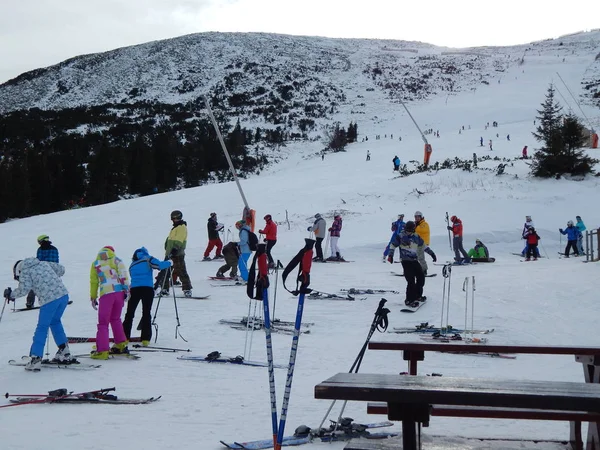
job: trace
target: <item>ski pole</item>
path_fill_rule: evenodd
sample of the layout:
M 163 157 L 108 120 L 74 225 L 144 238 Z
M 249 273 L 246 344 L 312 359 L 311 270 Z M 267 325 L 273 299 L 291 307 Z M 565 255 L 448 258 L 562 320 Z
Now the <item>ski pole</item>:
M 162 297 L 162 293 L 164 289 L 167 278 L 171 276 L 171 266 L 163 271 L 163 277 L 158 298 L 158 300 L 152 320 L 152 325 L 155 329 L 155 343 L 157 342 L 158 334 L 158 325 L 155 321 Z M 140 323 L 141 325 L 141 320 Z
M 184 342 L 188 342 L 181 334 L 179 329 L 181 325 L 180 322 L 178 311 L 177 302 L 175 293 L 175 289 L 173 287 L 173 292 L 174 306 L 176 317 L 176 323 L 177 321 L 176 327 L 175 340 L 179 336 Z
M 191 350 L 189 349 L 175 348 L 166 347 L 148 346 L 147 347 L 142 345 L 143 344 L 133 344 L 132 347 L 137 348 L 142 350 L 144 349 L 155 350 L 159 350 L 177 352 L 191 352 Z
M 469 278 L 467 277 L 466 276 L 463 282 L 463 287 L 462 289 L 464 293 L 465 291 L 465 321 L 464 328 L 465 340 L 468 332 L 467 328 L 468 322 L 468 298 L 469 294 L 468 290 L 469 286 Z
M 471 323 L 471 334 L 473 338 L 474 332 L 474 309 L 475 289 L 476 291 L 475 284 L 475 276 L 472 276 L 472 280 L 471 301 L 472 308 Z
M 305 293 L 301 292 L 299 296 L 297 311 L 296 315 L 294 331 L 290 353 L 289 361 L 284 394 L 281 411 L 281 414 L 277 431 L 277 441 L 274 450 L 281 450 L 288 410 L 292 384 L 300 332 L 302 316 L 304 305 Z M 312 252 L 310 256 L 312 257 Z
M 450 230 L 448 228 L 448 236 L 450 249 L 451 251 L 453 250 L 452 246 Z M 447 211 L 445 217 L 446 219 L 447 227 L 449 227 L 449 215 Z
M 271 326 L 268 295 L 268 290 L 266 287 L 263 291 L 263 303 L 264 327 L 266 343 L 266 347 L 268 366 L 268 372 L 270 393 L 271 413 L 273 437 L 273 446 L 276 447 L 278 433 L 276 389 L 274 375 L 274 369 L 273 354 L 271 332 Z
M 251 317 L 251 309 L 252 299 L 249 299 L 247 318 L 246 325 L 246 330 L 244 348 L 244 358 L 245 360 L 249 359 L 247 352 L 248 342 L 248 337 L 250 326 L 254 327 L 254 323 L 252 318 Z
M 8 304 L 8 299 L 5 298 L 3 304 L 2 310 L 0 314 L 0 322 L 1 322 L 4 312 L 6 304 L 7 302 Z
M 361 364 L 369 342 L 376 329 L 382 332 L 386 331 L 388 324 L 387 315 L 390 311 L 386 308 L 384 306 L 387 301 L 384 297 L 380 301 L 366 339 L 357 357 L 351 367 L 349 373 L 358 373 Z M 333 430 L 332 435 L 337 429 L 338 425 L 342 420 L 343 414 L 348 401 L 346 399 L 343 404 Z M 334 400 L 327 413 L 318 428 L 319 431 L 336 401 Z
M 277 260 L 277 263 L 275 273 L 276 277 L 275 279 L 274 296 L 273 313 L 272 315 L 274 321 L 275 319 L 275 314 L 276 302 L 277 294 L 278 276 L 279 268 L 281 264 L 280 260 Z

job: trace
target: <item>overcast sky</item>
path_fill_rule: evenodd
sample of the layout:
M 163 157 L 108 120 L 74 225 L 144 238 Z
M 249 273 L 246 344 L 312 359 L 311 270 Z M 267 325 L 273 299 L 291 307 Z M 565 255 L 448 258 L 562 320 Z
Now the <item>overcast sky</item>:
M 250 31 L 333 37 L 380 38 L 422 41 L 438 45 L 456 47 L 518 44 L 600 27 L 600 0 L 573 0 L 554 5 L 546 0 L 429 0 L 420 2 L 411 0 L 298 0 L 0 0 L 0 84 L 26 71 L 55 64 L 71 57 L 192 33 L 210 31 L 246 32 Z

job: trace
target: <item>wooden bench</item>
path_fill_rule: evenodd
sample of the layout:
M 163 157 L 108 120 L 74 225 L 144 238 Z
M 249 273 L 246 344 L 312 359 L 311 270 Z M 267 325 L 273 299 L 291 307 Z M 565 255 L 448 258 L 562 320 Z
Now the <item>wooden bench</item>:
M 315 398 L 324 399 L 359 401 L 384 401 L 387 405 L 387 413 L 390 420 L 402 421 L 402 441 L 404 450 L 417 450 L 416 424 L 429 425 L 431 413 L 431 405 L 439 405 L 507 409 L 530 410 L 546 411 L 555 413 L 588 411 L 593 414 L 600 414 L 600 385 L 585 383 L 515 380 L 433 377 L 351 373 L 340 373 L 315 386 Z
M 425 352 L 493 353 L 567 355 L 574 356 L 576 362 L 582 364 L 584 375 L 584 382 L 600 384 L 600 348 L 585 346 L 551 346 L 468 344 L 459 341 L 439 342 L 373 342 L 369 343 L 369 349 L 403 351 L 403 359 L 407 361 L 410 375 L 416 375 L 418 362 L 424 360 Z M 553 415 L 546 411 L 513 412 L 509 409 L 497 410 L 482 408 L 449 408 L 445 405 L 436 405 L 440 409 L 432 411 L 432 415 L 442 415 L 458 417 L 479 417 L 524 419 L 541 420 L 568 420 L 570 424 L 570 440 L 572 447 L 577 449 L 581 448 L 581 422 L 585 421 L 590 422 L 586 441 L 586 450 L 600 450 L 600 420 L 593 415 L 587 416 L 585 412 L 578 414 L 563 411 L 561 415 Z M 371 410 L 376 411 L 376 405 L 372 405 Z

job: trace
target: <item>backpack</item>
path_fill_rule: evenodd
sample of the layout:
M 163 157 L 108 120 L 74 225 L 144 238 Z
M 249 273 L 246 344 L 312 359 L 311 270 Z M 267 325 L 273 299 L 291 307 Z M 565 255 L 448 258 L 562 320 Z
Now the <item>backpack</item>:
M 253 232 L 248 230 L 248 244 L 251 251 L 256 251 L 258 246 L 258 239 L 257 235 Z

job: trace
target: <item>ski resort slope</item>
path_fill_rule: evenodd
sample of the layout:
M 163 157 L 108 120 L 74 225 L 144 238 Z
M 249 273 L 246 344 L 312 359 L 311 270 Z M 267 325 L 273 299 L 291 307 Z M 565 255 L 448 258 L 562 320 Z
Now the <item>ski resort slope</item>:
M 330 225 L 334 212 L 342 213 L 344 224 L 339 245 L 348 264 L 313 264 L 312 288 L 331 293 L 354 287 L 405 291 L 405 279 L 390 275 L 391 269 L 401 273 L 401 265 L 382 264 L 382 252 L 390 237 L 390 224 L 401 212 L 410 220 L 416 210 L 422 211 L 431 228 L 431 247 L 441 262 L 451 259 L 444 213 L 462 218 L 467 251 L 478 237 L 487 245 L 496 263 L 452 268 L 449 324 L 464 326 L 464 277 L 475 277 L 475 328 L 496 328 L 488 337 L 491 343 L 597 345 L 597 263 L 583 264 L 581 258 L 559 259 L 557 254 L 565 245 L 557 230 L 580 214 L 589 229 L 600 226 L 600 213 L 597 209 L 598 177 L 581 180 L 535 180 L 528 177 L 529 166 L 523 160 L 510 161 L 503 175 L 495 175 L 499 161 L 482 161 L 474 172 L 451 170 L 401 177 L 392 171 L 392 158 L 397 154 L 404 164 L 422 160 L 423 142 L 400 104 L 385 98 L 369 98 L 366 91 L 367 114 L 338 116 L 343 125 L 357 120 L 360 140 L 342 152 L 321 157 L 322 142 L 294 143 L 285 147 L 286 159 L 257 176 L 240 181 L 250 205 L 256 209 L 259 227 L 267 213 L 279 224 L 278 242 L 272 254 L 286 264 L 303 245 L 315 213 L 322 213 Z M 36 394 L 63 387 L 76 392 L 115 386 L 120 397 L 163 396 L 158 403 L 134 406 L 90 405 L 26 405 L 2 410 L 2 447 L 13 450 L 55 448 L 97 450 L 108 448 L 181 449 L 219 449 L 219 441 L 246 441 L 271 437 L 268 376 L 264 368 L 181 361 L 172 353 L 143 353 L 140 361 L 110 360 L 94 371 L 44 369 L 41 373 L 29 373 L 5 363 L 28 353 L 37 317 L 37 312 L 11 312 L 9 305 L 0 324 L 0 387 L 7 393 Z M 218 323 L 219 319 L 237 319 L 263 306 L 249 301 L 242 287 L 216 287 L 206 277 L 216 275 L 218 262 L 200 262 L 207 241 L 206 221 L 213 210 L 231 232 L 244 207 L 234 183 L 225 183 L 2 223 L 3 249 L 0 259 L 0 287 L 15 286 L 11 270 L 16 260 L 35 255 L 37 235 L 48 234 L 60 251 L 61 263 L 66 266 L 65 283 L 74 302 L 64 313 L 64 326 L 69 336 L 96 336 L 96 314 L 89 303 L 89 267 L 98 250 L 108 244 L 128 263 L 134 250 L 145 245 L 154 256 L 163 257 L 163 243 L 170 229 L 170 210 L 182 210 L 189 229 L 187 264 L 196 295 L 210 294 L 210 300 L 176 300 L 181 334 L 188 342 L 176 337 L 177 319 L 172 297 L 162 299 L 156 318 L 159 346 L 189 348 L 195 356 L 218 350 L 225 356 L 245 355 L 253 360 L 266 361 L 264 333 L 239 331 Z M 434 149 L 431 162 L 457 157 L 471 160 L 473 154 L 515 158 L 527 144 L 531 156 L 538 144 L 531 138 L 535 116 L 549 85 L 559 72 L 574 94 L 580 95 L 580 80 L 594 64 L 594 55 L 589 52 L 572 58 L 547 54 L 528 57 L 525 65 L 512 67 L 494 82 L 474 90 L 407 105 L 422 129 L 439 130 L 440 137 L 427 136 Z M 314 386 L 335 373 L 348 371 L 364 341 L 381 295 L 361 300 L 306 300 L 303 321 L 316 323 L 300 338 L 285 435 L 301 424 L 317 427 L 329 403 L 314 399 Z M 468 376 L 583 381 L 581 367 L 570 357 L 519 355 L 515 361 L 459 355 L 430 354 L 420 366 L 421 373 L 441 372 L 445 376 Z M 427 442 L 440 443 L 445 436 L 565 439 L 569 432 L 567 423 L 447 419 L 435 417 L 423 432 Z M 426 281 L 427 303 L 414 315 L 399 312 L 404 295 L 386 295 L 391 327 L 411 326 L 421 322 L 440 323 L 443 282 L 439 267 L 430 265 L 429 271 L 439 275 Z M 542 260 L 527 263 L 510 253 L 522 250 L 521 231 L 526 214 L 531 215 L 541 237 Z M 393 374 L 407 369 L 400 354 L 367 351 L 360 371 Z M 271 309 L 278 319 L 294 321 L 298 300 L 283 289 L 281 278 L 271 277 Z M 275 363 L 287 364 L 291 341 L 289 334 L 273 335 Z M 366 404 L 349 403 L 344 414 L 362 423 L 384 419 L 366 415 Z M 278 369 L 275 375 L 280 409 L 286 371 Z M 415 335 L 377 334 L 374 339 L 420 339 Z M 598 126 L 600 111 L 583 106 L 586 116 Z M 71 344 L 73 354 L 90 352 L 91 344 Z M 303 447 L 309 450 L 326 445 L 314 442 Z M 551 444 L 539 444 L 533 448 L 559 448 Z M 50 338 L 49 351 L 52 356 L 57 349 Z M 332 443 L 329 448 L 343 449 L 344 443 Z M 488 448 L 512 448 L 500 443 Z

